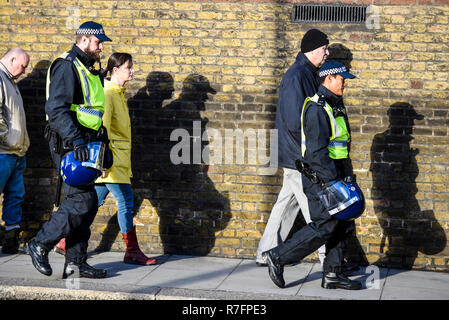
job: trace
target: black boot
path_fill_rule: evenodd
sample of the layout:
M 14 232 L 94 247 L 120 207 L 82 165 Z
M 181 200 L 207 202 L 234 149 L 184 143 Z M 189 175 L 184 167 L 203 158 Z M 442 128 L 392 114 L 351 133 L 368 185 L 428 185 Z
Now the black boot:
M 342 272 L 345 276 L 349 276 L 354 273 L 360 270 L 360 267 L 358 265 L 354 264 L 344 263 L 342 266 Z
M 363 287 L 362 286 L 361 282 L 351 280 L 341 273 L 333 272 L 326 272 L 328 273 L 323 273 L 322 282 L 321 286 L 326 289 L 335 289 L 337 288 L 349 290 L 359 290 Z
M 80 263 L 82 264 L 77 264 L 73 262 L 65 262 L 64 267 L 63 275 L 63 279 L 65 279 L 73 275 L 74 277 L 87 278 L 105 278 L 108 272 L 104 269 L 95 268 L 91 266 L 86 262 Z
M 27 249 L 26 247 L 27 252 L 31 257 L 33 265 L 39 272 L 47 276 L 51 276 L 52 272 L 52 269 L 49 263 L 48 256 L 49 251 L 44 248 L 37 243 L 33 238 L 28 244 Z
M 20 230 L 19 228 L 15 228 L 4 232 L 4 240 L 2 246 L 2 253 L 7 254 L 14 254 L 18 253 L 19 243 L 19 234 Z
M 280 264 L 279 259 L 279 258 L 276 253 L 275 254 L 272 249 L 264 253 L 266 255 L 266 259 L 268 266 L 269 275 L 271 279 L 278 287 L 283 288 L 284 288 L 285 284 L 285 282 L 283 276 L 284 269 L 283 265 Z

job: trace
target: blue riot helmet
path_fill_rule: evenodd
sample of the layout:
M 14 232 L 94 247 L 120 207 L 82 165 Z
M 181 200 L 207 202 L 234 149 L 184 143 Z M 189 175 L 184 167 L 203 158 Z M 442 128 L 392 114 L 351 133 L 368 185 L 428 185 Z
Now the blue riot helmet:
M 337 181 L 332 181 L 326 184 L 318 194 L 321 201 L 330 214 L 336 219 L 349 221 L 357 218 L 363 214 L 365 207 L 365 200 L 362 192 L 356 182 L 348 182 L 339 180 Z
M 86 144 L 89 151 L 89 159 L 83 163 L 74 159 L 73 151 L 64 156 L 61 161 L 61 174 L 64 182 L 71 186 L 76 187 L 87 185 L 95 181 L 102 174 L 105 145 L 101 142 L 93 142 Z

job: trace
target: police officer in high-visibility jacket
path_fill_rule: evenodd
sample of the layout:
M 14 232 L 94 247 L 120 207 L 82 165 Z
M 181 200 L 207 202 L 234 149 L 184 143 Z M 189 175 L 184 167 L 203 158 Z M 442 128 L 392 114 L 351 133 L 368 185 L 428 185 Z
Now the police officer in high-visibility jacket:
M 346 111 L 342 97 L 346 79 L 351 79 L 356 77 L 348 72 L 345 66 L 338 62 L 327 62 L 320 69 L 318 73 L 321 83 L 316 94 L 306 99 L 302 108 L 301 124 L 302 132 L 302 154 L 298 155 L 299 163 L 304 163 L 302 168 L 307 167 L 302 176 L 304 191 L 308 199 L 310 213 L 312 222 L 297 231 L 289 240 L 266 252 L 270 278 L 278 287 L 284 287 L 283 266 L 288 263 L 300 261 L 322 245 L 326 243 L 326 255 L 323 267 L 322 287 L 327 289 L 338 288 L 354 290 L 361 289 L 361 283 L 347 278 L 342 272 L 344 242 L 348 235 L 354 231 L 354 218 L 362 214 L 364 209 L 364 198 L 355 182 L 349 157 L 350 143 L 350 131 Z M 328 204 L 333 201 L 332 208 Z
M 49 68 L 47 78 L 47 101 L 45 107 L 48 123 L 45 136 L 49 143 L 52 158 L 59 169 L 66 154 L 70 153 L 72 161 L 86 163 L 89 158 L 89 147 L 92 142 L 102 141 L 107 145 L 107 133 L 102 124 L 102 119 L 105 101 L 103 87 L 103 77 L 100 71 L 95 69 L 94 64 L 100 61 L 100 54 L 103 49 L 103 42 L 112 40 L 106 36 L 102 26 L 92 21 L 88 21 L 82 24 L 76 32 L 76 41 L 71 50 L 61 55 L 55 59 Z M 90 233 L 90 227 L 97 213 L 98 201 L 93 182 L 89 182 L 74 184 L 65 179 L 63 184 L 65 197 L 57 211 L 52 214 L 50 220 L 46 222 L 36 236 L 28 243 L 27 250 L 32 259 L 32 263 L 38 271 L 48 276 L 53 273 L 48 258 L 48 253 L 60 239 L 66 237 L 66 259 L 63 274 L 63 279 L 72 273 L 81 277 L 102 278 L 106 277 L 106 270 L 94 268 L 87 263 L 87 250 Z M 112 159 L 104 160 L 111 162 L 104 167 L 112 165 Z M 77 179 L 82 178 L 77 172 Z

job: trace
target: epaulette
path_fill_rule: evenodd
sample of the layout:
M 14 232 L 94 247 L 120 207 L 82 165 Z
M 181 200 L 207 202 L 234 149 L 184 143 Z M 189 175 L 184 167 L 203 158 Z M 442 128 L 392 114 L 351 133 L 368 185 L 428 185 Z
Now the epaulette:
M 74 52 L 70 52 L 72 53 L 69 53 L 65 59 L 66 60 L 72 62 L 73 62 L 76 57 L 76 54 Z
M 318 98 L 317 103 L 319 106 L 324 107 L 325 105 L 325 99 L 324 95 L 320 95 Z

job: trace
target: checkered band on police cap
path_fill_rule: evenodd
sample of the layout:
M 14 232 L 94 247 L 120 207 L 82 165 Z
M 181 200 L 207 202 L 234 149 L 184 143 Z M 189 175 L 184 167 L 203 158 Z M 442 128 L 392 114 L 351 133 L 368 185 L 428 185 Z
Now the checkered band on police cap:
M 80 25 L 76 32 L 77 35 L 104 35 L 105 33 L 103 28 L 102 25 L 93 21 L 88 21 Z
M 99 40 L 104 41 L 110 41 L 112 40 L 108 37 L 107 37 L 103 28 L 102 25 L 93 21 L 87 21 L 80 25 L 76 32 L 76 35 L 95 35 Z
M 336 75 L 336 74 L 340 75 L 344 78 L 352 79 L 356 76 L 350 73 L 349 73 L 346 67 L 343 63 L 334 61 L 330 61 L 325 63 L 318 72 L 318 75 L 321 79 L 330 75 Z
M 325 70 L 321 70 L 318 75 L 320 76 L 318 77 L 324 77 L 329 75 L 338 74 L 344 72 L 348 71 L 347 70 L 345 66 L 341 67 L 333 68 Z
M 81 28 L 76 31 L 77 36 L 78 35 L 104 35 L 105 33 L 103 29 L 102 28 L 98 29 L 88 28 Z

